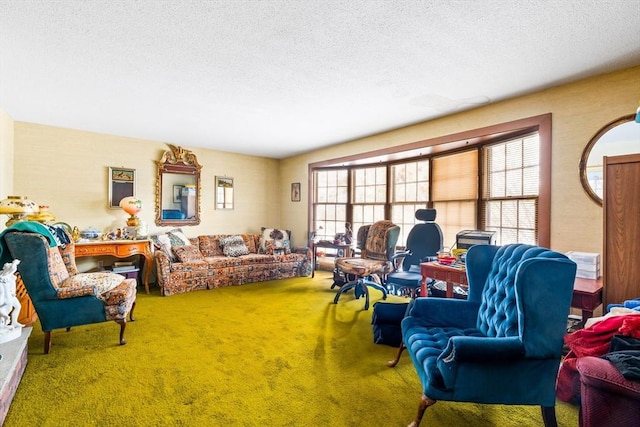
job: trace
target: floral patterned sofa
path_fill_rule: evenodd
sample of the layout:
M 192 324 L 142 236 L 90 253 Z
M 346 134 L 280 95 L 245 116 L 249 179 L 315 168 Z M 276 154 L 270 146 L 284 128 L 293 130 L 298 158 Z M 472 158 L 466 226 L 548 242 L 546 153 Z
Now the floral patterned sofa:
M 154 254 L 157 276 L 157 282 L 163 296 L 187 292 L 262 281 L 312 275 L 312 267 L 311 252 L 309 248 L 294 249 L 290 245 L 290 231 L 264 228 L 260 234 L 234 234 L 203 235 L 193 238 L 188 238 L 178 229 L 152 237 L 156 249 Z

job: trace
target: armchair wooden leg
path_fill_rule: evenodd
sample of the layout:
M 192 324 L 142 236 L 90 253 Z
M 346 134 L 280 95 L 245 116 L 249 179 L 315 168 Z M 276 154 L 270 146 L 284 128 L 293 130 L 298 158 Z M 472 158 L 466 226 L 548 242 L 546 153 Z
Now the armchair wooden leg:
M 416 417 L 412 423 L 407 427 L 418 427 L 420 424 L 424 414 L 427 408 L 435 404 L 437 401 L 430 398 L 426 395 L 422 394 L 418 410 Z
M 126 326 L 126 317 L 125 319 L 117 321 L 116 321 L 119 325 L 120 323 L 120 335 L 119 337 L 120 341 L 120 345 L 124 345 L 126 344 L 126 340 L 124 338 L 124 333 Z
M 395 358 L 386 362 L 386 366 L 390 368 L 395 367 L 399 362 L 401 356 L 406 347 L 403 341 L 397 351 Z
M 45 331 L 44 349 L 44 353 L 47 354 L 49 354 L 51 347 L 51 331 L 47 331 L 46 333 Z
M 133 318 L 133 314 L 136 304 L 135 300 L 133 303 L 130 311 L 129 314 L 130 321 L 135 321 L 134 316 Z
M 544 424 L 545 427 L 557 427 L 557 423 L 555 410 L 555 406 L 549 407 L 541 406 L 541 410 Z

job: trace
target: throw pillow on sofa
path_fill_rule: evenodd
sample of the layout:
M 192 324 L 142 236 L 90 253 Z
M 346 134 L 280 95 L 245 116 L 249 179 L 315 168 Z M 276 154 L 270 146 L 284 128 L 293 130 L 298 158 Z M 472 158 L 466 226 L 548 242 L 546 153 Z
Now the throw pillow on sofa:
M 291 253 L 290 247 L 291 249 L 290 241 L 291 231 L 273 228 L 262 227 L 262 232 L 261 232 L 259 253 L 272 255 L 275 254 L 287 254 Z
M 204 258 L 200 251 L 196 246 L 192 245 L 186 245 L 180 246 L 173 247 L 173 251 L 177 258 L 181 262 L 200 262 L 204 261 Z
M 232 236 L 222 239 L 220 242 L 223 247 L 223 252 L 225 256 L 234 257 L 245 255 L 249 254 L 249 251 L 244 241 L 241 236 Z
M 166 254 L 172 262 L 178 261 L 173 249 L 175 247 L 192 245 L 189 240 L 184 234 L 181 229 L 177 228 L 165 233 L 154 235 L 150 237 L 155 246 Z

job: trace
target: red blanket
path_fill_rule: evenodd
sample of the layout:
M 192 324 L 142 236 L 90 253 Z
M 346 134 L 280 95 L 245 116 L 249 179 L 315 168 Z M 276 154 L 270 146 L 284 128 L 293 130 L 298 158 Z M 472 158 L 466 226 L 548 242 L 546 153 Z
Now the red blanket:
M 577 358 L 587 356 L 600 356 L 608 353 L 611 339 L 614 335 L 618 334 L 640 338 L 640 315 L 630 314 L 604 318 L 602 321 L 596 323 L 588 328 L 581 329 L 565 336 L 565 342 L 570 350 L 560 366 L 556 394 L 559 400 L 571 403 L 578 403 L 580 392 L 580 384 L 579 375 L 576 368 Z

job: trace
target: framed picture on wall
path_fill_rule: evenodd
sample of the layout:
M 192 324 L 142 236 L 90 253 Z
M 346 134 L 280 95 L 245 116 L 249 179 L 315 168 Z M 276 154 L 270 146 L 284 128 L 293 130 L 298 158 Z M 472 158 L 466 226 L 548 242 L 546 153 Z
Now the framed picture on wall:
M 126 197 L 135 196 L 136 187 L 135 174 L 135 169 L 125 168 L 109 167 L 108 207 L 112 209 L 119 209 L 120 200 Z
M 295 202 L 299 202 L 301 200 L 301 196 L 300 192 L 301 190 L 300 183 L 292 183 L 291 186 L 291 201 Z

